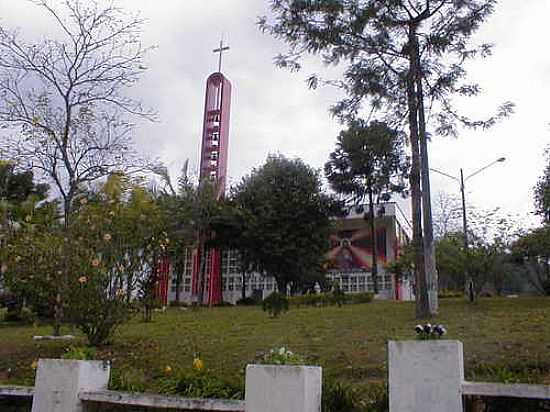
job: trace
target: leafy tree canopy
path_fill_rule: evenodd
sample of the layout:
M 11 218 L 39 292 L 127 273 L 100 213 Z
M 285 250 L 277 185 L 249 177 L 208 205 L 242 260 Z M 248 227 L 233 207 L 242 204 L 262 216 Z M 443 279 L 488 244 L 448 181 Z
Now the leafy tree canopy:
M 550 225 L 545 225 L 529 232 L 520 237 L 513 245 L 512 252 L 516 262 L 524 266 L 527 270 L 528 280 L 535 289 L 541 293 L 550 294 Z
M 540 177 L 535 187 L 535 205 L 536 213 L 542 216 L 545 222 L 548 223 L 550 222 L 550 152 L 548 149 L 546 152 L 547 164 L 543 173 Z
M 332 107 L 332 112 L 343 119 L 354 120 L 362 109 L 389 114 L 386 121 L 396 124 L 405 123 L 409 109 L 406 93 L 406 83 L 415 53 L 411 53 L 411 35 L 416 38 L 420 73 L 425 85 L 426 107 L 436 109 L 433 118 L 436 133 L 444 135 L 456 135 L 459 124 L 469 127 L 489 127 L 502 117 L 511 113 L 514 104 L 505 102 L 495 115 L 482 121 L 470 119 L 457 113 L 453 106 L 452 96 L 476 96 L 482 91 L 479 85 L 466 83 L 464 61 L 478 56 L 485 57 L 491 54 L 491 44 L 471 45 L 470 37 L 494 11 L 497 0 L 470 0 L 454 1 L 440 0 L 386 1 L 372 0 L 358 1 L 336 0 L 271 0 L 274 19 L 263 17 L 259 20 L 259 28 L 288 43 L 289 51 L 277 57 L 276 64 L 296 71 L 301 68 L 300 58 L 306 54 L 320 55 L 326 64 L 346 63 L 343 78 L 335 80 L 323 80 L 313 74 L 308 80 L 310 87 L 316 87 L 320 82 L 334 85 L 344 90 L 348 96 Z
M 325 174 L 331 186 L 336 192 L 351 196 L 355 204 L 368 200 L 369 195 L 374 196 L 374 201 L 387 201 L 393 193 L 399 192 L 403 193 L 406 188 L 405 181 L 407 174 L 409 163 L 404 151 L 404 137 L 397 131 L 390 128 L 385 123 L 373 122 L 368 125 L 363 121 L 357 120 L 352 122 L 349 128 L 341 132 L 337 139 L 336 148 L 330 155 L 330 159 L 325 165 Z
M 232 194 L 235 204 L 246 211 L 246 216 L 250 217 L 248 232 L 255 246 L 253 252 L 260 269 L 276 279 L 280 291 L 285 292 L 287 284 L 291 283 L 295 288 L 311 283 L 323 270 L 323 257 L 329 246 L 327 241 L 331 228 L 330 216 L 335 210 L 333 201 L 322 192 L 320 179 L 317 173 L 302 161 L 298 159 L 293 160 L 280 156 L 270 156 L 264 165 L 254 170 L 237 185 Z
M 28 199 L 29 196 L 34 196 L 39 200 L 45 199 L 49 188 L 47 184 L 39 184 L 34 182 L 34 174 L 30 171 L 19 172 L 15 170 L 15 166 L 12 162 L 0 160 L 0 198 L 4 199 L 10 202 L 22 202 Z

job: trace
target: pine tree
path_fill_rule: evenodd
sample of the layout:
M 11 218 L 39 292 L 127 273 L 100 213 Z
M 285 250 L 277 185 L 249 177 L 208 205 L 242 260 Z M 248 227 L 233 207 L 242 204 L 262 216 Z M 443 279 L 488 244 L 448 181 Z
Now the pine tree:
M 445 0 L 271 0 L 271 6 L 274 16 L 272 21 L 265 17 L 260 18 L 259 25 L 262 30 L 286 42 L 290 47 L 287 53 L 279 55 L 276 60 L 278 66 L 296 70 L 301 69 L 300 58 L 307 54 L 319 55 L 326 64 L 345 64 L 343 79 L 325 80 L 314 74 L 307 81 L 312 88 L 320 84 L 331 84 L 340 87 L 347 96 L 332 107 L 331 111 L 343 121 L 350 121 L 358 117 L 370 117 L 376 115 L 392 127 L 408 127 L 412 161 L 410 179 L 413 226 L 413 241 L 417 287 L 417 317 L 425 317 L 437 313 L 437 279 L 431 222 L 429 190 L 426 107 L 431 109 L 432 128 L 436 134 L 457 136 L 457 126 L 476 127 L 488 127 L 512 112 L 513 104 L 505 102 L 494 115 L 484 120 L 472 120 L 456 112 L 453 103 L 453 96 L 476 96 L 481 90 L 478 84 L 465 84 L 465 61 L 477 56 L 485 57 L 491 53 L 491 45 L 470 46 L 470 37 L 494 11 L 496 0 L 463 0 L 450 2 Z M 422 219 L 426 222 L 423 234 Z
M 374 293 L 378 293 L 377 264 L 377 242 L 375 224 L 376 217 L 375 210 L 375 204 L 389 200 L 394 193 L 405 193 L 406 187 L 404 183 L 409 165 L 409 161 L 404 152 L 402 136 L 399 132 L 390 128 L 385 123 L 373 122 L 368 125 L 361 121 L 354 121 L 349 128 L 341 132 L 337 140 L 336 148 L 330 155 L 330 159 L 325 165 L 325 174 L 333 190 L 348 197 L 355 206 L 361 205 L 366 201 L 369 206 L 369 210 L 365 217 L 369 222 L 371 234 L 373 255 L 372 270 Z

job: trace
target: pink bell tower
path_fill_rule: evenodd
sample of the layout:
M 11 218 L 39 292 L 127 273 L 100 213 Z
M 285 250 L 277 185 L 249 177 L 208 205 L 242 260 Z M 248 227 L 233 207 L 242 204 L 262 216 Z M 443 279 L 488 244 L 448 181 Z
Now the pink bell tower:
M 218 198 L 222 198 L 225 194 L 227 169 L 231 97 L 231 83 L 221 72 L 222 53 L 230 48 L 224 45 L 222 40 L 219 48 L 212 51 L 219 54 L 219 62 L 218 71 L 210 75 L 206 82 L 205 108 L 204 110 L 199 179 L 201 183 L 209 180 L 215 184 Z M 221 259 L 221 250 L 212 248 L 207 250 L 203 247 L 206 239 L 199 239 L 200 247 L 193 252 L 192 293 L 200 299 L 199 304 L 205 303 L 210 305 L 219 304 L 222 300 Z M 200 275 L 204 260 L 204 277 Z

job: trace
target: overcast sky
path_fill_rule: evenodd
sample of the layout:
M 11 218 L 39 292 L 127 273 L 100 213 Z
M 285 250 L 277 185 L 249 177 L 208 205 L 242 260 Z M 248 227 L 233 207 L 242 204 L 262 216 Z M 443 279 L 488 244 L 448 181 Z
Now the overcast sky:
M 149 55 L 149 70 L 132 92 L 160 113 L 159 123 L 140 123 L 136 135 L 139 146 L 152 156 L 161 158 L 176 176 L 185 159 L 189 159 L 192 171 L 196 173 L 198 167 L 205 80 L 217 67 L 217 56 L 211 52 L 218 45 L 222 32 L 231 50 L 224 55 L 223 71 L 233 84 L 229 160 L 230 182 L 235 182 L 263 162 L 270 152 L 300 157 L 316 168 L 321 168 L 332 149 L 341 125 L 329 116 L 328 109 L 339 97 L 338 91 L 328 88 L 312 91 L 307 89 L 304 80 L 312 72 L 324 73 L 325 69 L 314 58 L 297 74 L 274 68 L 273 56 L 286 49 L 284 45 L 261 33 L 256 26 L 257 16 L 268 13 L 268 0 L 122 0 L 123 7 L 138 12 L 148 19 L 143 36 L 144 43 L 159 46 Z M 430 166 L 457 176 L 461 166 L 467 175 L 503 155 L 507 160 L 492 167 L 467 182 L 467 198 L 472 205 L 484 208 L 501 207 L 508 212 L 528 216 L 532 211 L 532 189 L 544 167 L 544 149 L 550 142 L 550 113 L 548 101 L 550 94 L 550 56 L 548 52 L 550 5 L 548 0 L 501 0 L 495 13 L 476 35 L 476 40 L 495 43 L 494 56 L 469 66 L 470 78 L 482 84 L 484 95 L 461 105 L 469 114 L 483 116 L 491 113 L 499 103 L 509 99 L 517 105 L 513 117 L 487 131 L 464 131 L 458 139 L 438 138 L 430 144 Z M 25 0 L 0 0 L 0 21 L 3 25 L 20 28 L 29 40 L 52 32 L 52 20 L 39 9 Z M 433 174 L 433 192 L 443 191 L 458 194 L 458 184 L 453 180 Z

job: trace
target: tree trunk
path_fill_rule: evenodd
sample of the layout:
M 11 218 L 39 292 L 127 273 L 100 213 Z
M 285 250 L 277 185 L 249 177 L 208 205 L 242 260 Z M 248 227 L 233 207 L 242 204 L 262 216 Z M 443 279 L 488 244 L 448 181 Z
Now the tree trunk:
M 143 321 L 146 322 L 151 322 L 152 320 L 152 318 L 153 308 L 151 304 L 144 305 Z
M 420 155 L 421 169 L 422 204 L 423 216 L 423 231 L 424 261 L 425 267 L 428 299 L 430 315 L 436 315 L 438 311 L 438 276 L 436 264 L 435 247 L 433 236 L 433 222 L 432 217 L 428 152 L 423 92 L 419 50 L 417 41 L 414 41 L 414 49 L 417 63 L 416 68 L 417 104 L 419 128 Z
M 245 270 L 243 270 L 242 273 L 242 282 L 241 293 L 241 297 L 243 301 L 246 297 L 246 285 L 247 275 Z
M 199 268 L 199 289 L 198 304 L 201 305 L 204 303 L 204 299 L 206 275 L 206 270 L 207 248 L 202 242 L 199 251 L 199 257 L 200 261 Z
M 134 283 L 133 274 L 133 267 L 130 268 L 132 269 L 127 270 L 126 279 L 127 284 L 126 285 L 126 303 L 131 303 L 134 286 L 133 288 Z
M 63 263 L 63 268 L 61 276 L 57 281 L 54 309 L 54 336 L 60 336 L 60 332 L 64 316 L 63 305 L 63 296 L 68 286 L 69 279 L 68 254 L 66 247 L 67 242 L 64 242 L 62 248 L 62 255 L 60 258 Z M 67 239 L 69 236 L 70 218 L 72 210 L 72 203 L 74 195 L 71 189 L 68 194 L 64 197 L 64 234 Z
M 375 216 L 374 205 L 372 192 L 373 191 L 369 190 L 369 214 L 372 244 L 372 265 L 371 274 L 373 278 L 374 295 L 378 294 L 379 290 L 378 279 L 377 256 L 377 241 L 376 237 Z
M 287 282 L 283 279 L 282 279 L 278 276 L 275 277 L 276 280 L 278 292 L 286 296 L 287 294 Z
M 409 27 L 409 60 L 410 66 L 407 78 L 407 88 L 408 110 L 412 162 L 410 178 L 413 230 L 413 243 L 416 286 L 415 301 L 416 299 L 416 318 L 428 318 L 430 313 L 427 290 L 425 266 L 424 261 L 424 251 L 422 231 L 422 212 L 420 178 L 420 159 L 418 129 L 418 114 L 417 99 L 415 87 L 416 80 L 417 66 L 416 56 L 414 52 L 414 45 L 416 41 L 416 25 L 412 23 Z
M 56 295 L 56 297 L 54 309 L 54 323 L 53 327 L 54 331 L 53 332 L 54 336 L 60 336 L 60 333 L 63 316 L 63 312 L 61 294 L 59 291 Z

